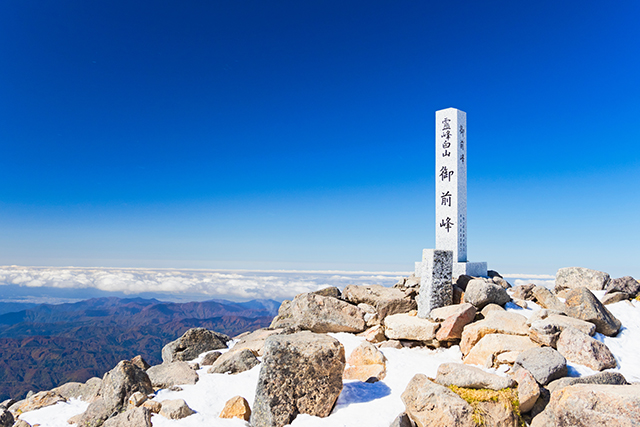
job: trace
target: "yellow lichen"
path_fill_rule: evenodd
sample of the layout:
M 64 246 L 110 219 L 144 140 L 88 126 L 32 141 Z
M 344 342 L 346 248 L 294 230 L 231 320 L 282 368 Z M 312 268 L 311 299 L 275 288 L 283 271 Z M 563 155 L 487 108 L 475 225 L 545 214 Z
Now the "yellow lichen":
M 519 402 L 516 389 L 506 388 L 498 391 L 487 389 L 472 389 L 459 387 L 452 385 L 448 387 L 469 404 L 473 408 L 472 419 L 479 426 L 485 425 L 486 412 L 478 405 L 482 402 L 502 402 L 506 410 L 514 412 L 518 418 L 520 426 L 526 426 L 519 411 Z

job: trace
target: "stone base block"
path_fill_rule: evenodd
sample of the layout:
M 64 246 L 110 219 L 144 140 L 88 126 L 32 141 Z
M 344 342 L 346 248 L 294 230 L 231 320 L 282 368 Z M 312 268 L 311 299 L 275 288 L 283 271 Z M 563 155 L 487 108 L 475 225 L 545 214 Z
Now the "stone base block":
M 442 307 L 451 304 L 453 296 L 452 277 L 453 252 L 451 251 L 428 249 L 424 249 L 421 265 L 422 269 L 420 281 L 420 291 L 416 300 L 418 307 L 418 317 L 423 318 L 427 318 L 432 309 Z
M 467 275 L 477 277 L 487 277 L 487 262 L 454 262 L 453 265 L 452 274 L 453 278 L 457 278 L 461 275 Z

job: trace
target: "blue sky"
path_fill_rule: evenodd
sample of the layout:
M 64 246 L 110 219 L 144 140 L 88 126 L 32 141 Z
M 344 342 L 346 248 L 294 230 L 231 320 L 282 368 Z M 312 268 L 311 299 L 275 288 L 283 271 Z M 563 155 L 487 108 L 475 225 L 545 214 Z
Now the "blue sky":
M 554 274 L 557 268 L 576 265 L 639 277 L 640 85 L 640 3 L 630 0 L 607 4 L 589 1 L 550 2 L 284 1 L 40 1 L 4 0 L 0 5 L 0 232 L 0 265 L 277 269 L 412 270 L 423 249 L 434 246 L 434 112 L 447 107 L 461 108 L 468 114 L 468 259 L 489 262 L 489 267 L 507 273 Z

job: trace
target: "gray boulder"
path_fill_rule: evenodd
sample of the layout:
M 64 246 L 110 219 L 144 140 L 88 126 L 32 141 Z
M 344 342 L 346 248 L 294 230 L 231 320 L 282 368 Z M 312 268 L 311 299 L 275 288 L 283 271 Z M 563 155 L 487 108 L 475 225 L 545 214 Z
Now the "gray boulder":
M 353 305 L 341 300 L 335 298 L 306 293 L 296 296 L 291 305 L 291 311 L 293 318 L 293 325 L 298 328 L 318 333 L 337 332 L 343 332 L 358 333 L 364 331 L 366 328 L 364 317 L 365 312 Z
M 395 288 L 389 288 L 379 285 L 347 285 L 342 294 L 343 299 L 356 305 L 364 303 L 374 307 L 377 311 L 379 320 L 383 320 L 386 316 L 401 313 L 405 313 L 418 308 L 415 300 L 411 298 L 407 298 L 405 293 L 399 289 Z
M 120 412 L 124 407 L 129 396 L 135 392 L 138 391 L 144 394 L 149 394 L 153 393 L 153 387 L 146 372 L 136 366 L 129 361 L 120 361 L 116 367 L 104 375 L 100 388 L 97 394 L 97 399 L 92 402 L 82 416 L 79 423 L 79 427 L 97 427 L 103 424 L 104 421 L 116 412 Z
M 479 368 L 459 363 L 443 363 L 438 367 L 437 374 L 435 381 L 439 384 L 445 386 L 453 385 L 466 388 L 499 390 L 515 386 L 515 381 L 509 378 L 486 372 Z
M 273 335 L 266 339 L 264 350 L 264 355 L 257 386 L 250 424 L 254 427 L 280 427 L 291 423 L 298 414 L 307 414 L 324 418 L 329 415 L 342 389 L 342 377 L 345 366 L 345 349 L 339 341 L 327 335 L 304 331 L 287 335 Z
M 632 385 L 612 385 L 577 384 L 554 391 L 551 396 L 550 401 L 545 410 L 532 421 L 531 427 L 562 427 L 566 426 L 579 427 L 609 426 L 624 427 L 637 427 L 640 423 L 640 384 Z
M 151 367 L 146 371 L 148 375 L 153 387 L 168 388 L 177 385 L 194 384 L 200 379 L 197 373 L 187 362 L 181 361 L 174 361 L 176 362 L 165 363 Z
M 553 381 L 547 385 L 547 389 L 552 393 L 557 390 L 576 384 L 597 384 L 620 385 L 629 385 L 625 378 L 621 373 L 607 371 L 587 376 L 579 377 L 565 377 Z
M 164 346 L 162 350 L 162 355 L 163 363 L 169 363 L 175 361 L 189 361 L 194 359 L 203 353 L 208 351 L 227 348 L 226 343 L 231 340 L 227 335 L 201 328 L 192 328 L 187 331 L 178 339 Z
M 175 419 L 175 420 L 184 418 L 195 413 L 187 404 L 183 399 L 177 399 L 173 400 L 166 400 L 162 402 L 162 407 L 159 414 L 169 419 Z
M 231 350 L 225 353 L 216 360 L 208 371 L 208 373 L 224 373 L 237 374 L 251 369 L 260 363 L 252 351 L 246 348 L 238 350 Z
M 528 370 L 540 385 L 544 385 L 556 379 L 567 375 L 566 359 L 557 351 L 549 347 L 538 347 L 525 350 L 517 357 L 514 366 L 516 371 L 518 366 Z
M 505 289 L 500 286 L 493 283 L 486 282 L 481 279 L 474 279 L 468 282 L 466 290 L 464 294 L 464 302 L 471 303 L 480 310 L 485 306 L 492 303 L 502 306 L 511 300 L 511 299 Z
M 5 408 L 1 408 L 0 411 L 0 427 L 12 427 L 14 423 L 14 419 L 13 416 L 9 410 Z
M 611 279 L 606 288 L 607 295 L 616 292 L 621 292 L 627 294 L 631 297 L 637 296 L 640 292 L 640 283 L 631 276 L 626 276 L 621 278 Z
M 558 352 L 571 362 L 583 365 L 597 371 L 602 371 L 603 369 L 614 368 L 617 364 L 613 354 L 605 344 L 573 328 L 567 328 L 562 331 L 557 342 L 557 348 Z
M 141 407 L 135 407 L 106 420 L 103 425 L 103 427 L 151 427 L 151 413 L 147 408 Z
M 559 269 L 556 275 L 555 286 L 555 292 L 557 293 L 565 289 L 572 289 L 581 287 L 585 287 L 592 290 L 604 290 L 610 279 L 610 277 L 607 273 L 580 267 L 569 267 Z
M 565 303 L 567 310 L 567 314 L 572 317 L 593 323 L 596 327 L 596 331 L 608 336 L 615 336 L 618 332 L 621 326 L 621 322 L 597 299 L 589 289 L 583 287 L 573 289 L 568 292 Z

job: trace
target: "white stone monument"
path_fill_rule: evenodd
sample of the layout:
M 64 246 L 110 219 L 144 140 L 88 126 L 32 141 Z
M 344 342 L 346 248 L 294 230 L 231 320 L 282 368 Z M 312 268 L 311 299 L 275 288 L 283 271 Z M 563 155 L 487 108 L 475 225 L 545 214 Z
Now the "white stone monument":
M 467 197 L 467 137 L 466 112 L 453 108 L 436 111 L 436 234 L 436 249 L 453 251 L 452 277 L 456 278 L 461 275 L 480 276 L 487 276 L 487 262 L 467 262 L 467 217 L 466 213 Z M 415 276 L 422 276 L 423 270 L 423 262 L 416 263 Z

